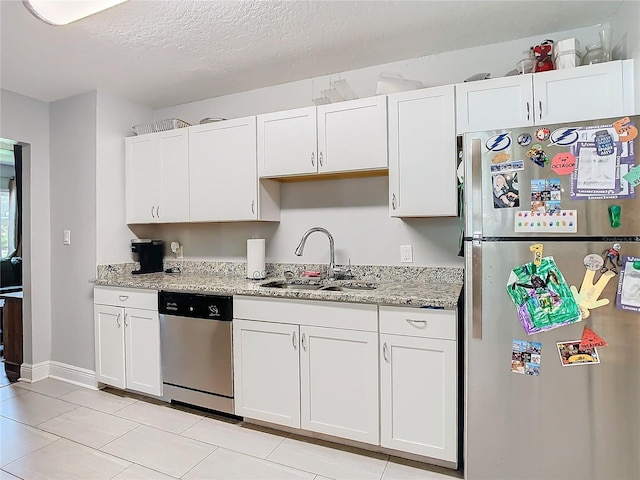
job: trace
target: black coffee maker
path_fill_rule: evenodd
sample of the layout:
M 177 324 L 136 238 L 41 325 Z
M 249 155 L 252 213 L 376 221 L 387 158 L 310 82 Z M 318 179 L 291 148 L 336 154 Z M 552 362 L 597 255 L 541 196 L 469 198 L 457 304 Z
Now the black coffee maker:
M 132 252 L 138 254 L 138 260 L 140 264 L 140 269 L 138 270 L 132 271 L 132 274 L 143 274 L 161 272 L 163 271 L 163 240 L 139 239 L 131 239 L 131 248 Z

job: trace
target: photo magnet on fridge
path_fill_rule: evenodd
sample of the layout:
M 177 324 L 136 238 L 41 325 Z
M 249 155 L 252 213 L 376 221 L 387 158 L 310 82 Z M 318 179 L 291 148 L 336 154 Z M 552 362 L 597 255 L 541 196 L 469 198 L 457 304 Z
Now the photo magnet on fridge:
M 518 173 L 504 173 L 500 174 L 492 175 L 492 180 L 493 200 L 494 208 L 515 208 L 520 206 L 519 194 L 518 177 Z
M 534 376 L 540 376 L 540 368 L 542 344 L 537 342 L 531 342 L 514 339 L 512 348 L 511 371 L 514 373 L 524 374 Z
M 557 342 L 557 346 L 562 366 L 570 366 L 596 364 L 601 363 L 596 348 L 588 348 L 584 349 L 580 348 L 580 340 L 573 341 Z

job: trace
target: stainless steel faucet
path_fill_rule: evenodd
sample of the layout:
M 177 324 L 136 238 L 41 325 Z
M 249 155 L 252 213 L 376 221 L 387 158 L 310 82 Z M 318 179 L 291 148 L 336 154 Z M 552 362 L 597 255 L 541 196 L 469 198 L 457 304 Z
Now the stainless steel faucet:
M 331 280 L 335 278 L 335 259 L 334 240 L 332 236 L 329 231 L 324 228 L 320 227 L 313 227 L 304 233 L 300 242 L 295 251 L 296 256 L 302 256 L 305 244 L 307 239 L 309 235 L 315 232 L 319 232 L 323 233 L 327 236 L 329 240 L 330 254 L 330 260 L 328 272 L 328 276 Z

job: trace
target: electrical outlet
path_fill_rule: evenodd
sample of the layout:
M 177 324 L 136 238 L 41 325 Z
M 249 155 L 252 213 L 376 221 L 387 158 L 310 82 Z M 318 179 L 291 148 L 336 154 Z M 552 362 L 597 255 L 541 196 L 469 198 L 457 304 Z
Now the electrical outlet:
M 404 263 L 412 263 L 413 261 L 413 256 L 412 245 L 401 245 L 400 248 L 400 252 L 401 262 Z

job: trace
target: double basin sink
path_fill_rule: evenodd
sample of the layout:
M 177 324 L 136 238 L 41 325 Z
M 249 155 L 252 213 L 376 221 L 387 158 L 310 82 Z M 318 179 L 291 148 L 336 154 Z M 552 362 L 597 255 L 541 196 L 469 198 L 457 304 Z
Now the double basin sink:
M 306 283 L 295 281 L 287 281 L 279 280 L 270 282 L 260 285 L 260 287 L 267 288 L 272 288 L 292 290 L 315 290 L 324 292 L 326 291 L 331 292 L 366 291 L 374 290 L 378 287 L 376 284 L 365 282 L 352 282 L 336 284 L 328 284 Z

